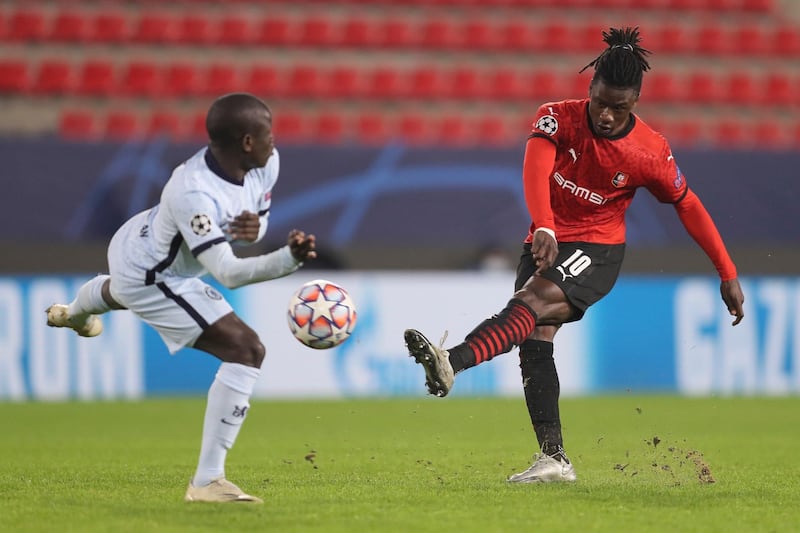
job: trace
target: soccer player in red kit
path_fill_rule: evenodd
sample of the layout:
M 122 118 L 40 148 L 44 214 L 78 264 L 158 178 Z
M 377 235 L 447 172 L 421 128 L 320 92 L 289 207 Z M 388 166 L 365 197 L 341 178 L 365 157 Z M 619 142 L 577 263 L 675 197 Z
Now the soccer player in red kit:
M 625 250 L 625 214 L 638 188 L 644 187 L 660 201 L 673 205 L 684 227 L 710 258 L 721 278 L 720 294 L 736 326 L 743 317 L 743 296 L 735 267 L 708 212 L 691 189 L 678 166 L 666 140 L 633 113 L 639 97 L 644 72 L 650 70 L 646 57 L 651 52 L 641 47 L 638 28 L 611 29 L 602 35 L 608 47 L 585 68 L 595 68 L 587 99 L 550 103 L 540 106 L 525 151 L 523 167 L 524 193 L 532 221 L 517 271 L 514 294 L 504 309 L 478 325 L 462 343 L 447 350 L 435 346 L 417 330 L 405 330 L 405 342 L 411 356 L 425 368 L 428 392 L 442 398 L 451 390 L 456 374 L 519 346 L 521 371 L 526 403 L 541 451 L 527 470 L 511 476 L 507 481 L 525 483 L 576 481 L 576 473 L 564 450 L 559 411 L 559 381 L 553 357 L 553 339 L 561 324 L 581 319 L 587 308 L 609 293 L 618 276 Z

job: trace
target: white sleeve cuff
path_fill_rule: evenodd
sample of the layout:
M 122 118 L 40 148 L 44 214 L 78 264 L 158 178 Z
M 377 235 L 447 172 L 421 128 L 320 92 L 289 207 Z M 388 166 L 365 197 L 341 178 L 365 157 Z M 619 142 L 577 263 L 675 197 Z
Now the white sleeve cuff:
M 535 229 L 533 233 L 540 232 L 540 231 L 545 233 L 552 237 L 554 241 L 558 242 L 556 236 L 555 232 L 553 229 L 544 227 L 540 227 Z

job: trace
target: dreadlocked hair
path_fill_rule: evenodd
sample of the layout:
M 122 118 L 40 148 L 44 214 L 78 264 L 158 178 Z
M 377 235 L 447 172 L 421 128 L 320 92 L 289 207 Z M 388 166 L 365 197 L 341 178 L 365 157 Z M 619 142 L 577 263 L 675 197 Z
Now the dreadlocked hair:
M 638 45 L 641 41 L 638 26 L 634 28 L 627 27 L 623 29 L 611 28 L 607 32 L 603 31 L 603 41 L 609 46 L 597 58 L 581 69 L 580 73 L 590 67 L 594 67 L 595 73 L 592 80 L 593 82 L 599 78 L 609 85 L 620 88 L 634 88 L 640 92 L 644 72 L 651 69 L 646 57 L 652 53 Z

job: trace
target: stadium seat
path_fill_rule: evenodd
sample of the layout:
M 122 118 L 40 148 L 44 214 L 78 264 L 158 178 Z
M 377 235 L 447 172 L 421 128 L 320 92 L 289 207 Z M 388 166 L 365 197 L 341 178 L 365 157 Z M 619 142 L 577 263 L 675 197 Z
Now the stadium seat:
M 717 87 L 717 83 L 714 77 L 711 73 L 704 71 L 697 71 L 690 74 L 686 82 L 685 100 L 691 103 L 710 104 L 720 100 L 720 92 Z
M 389 128 L 386 120 L 381 112 L 363 111 L 356 119 L 355 130 L 355 138 L 358 143 L 370 146 L 375 146 L 385 144 L 390 137 Z
M 19 9 L 12 13 L 8 21 L 8 29 L 5 36 L 9 40 L 19 42 L 32 42 L 41 41 L 45 39 L 47 31 L 46 24 L 46 17 L 44 12 L 33 9 Z
M 296 98 L 311 98 L 321 96 L 324 94 L 323 87 L 322 78 L 316 64 L 300 64 L 294 66 L 289 70 L 286 91 L 285 95 Z
M 525 82 L 526 85 L 525 92 L 526 97 L 542 103 L 546 101 L 553 101 L 563 97 L 563 92 L 560 85 L 560 75 L 552 70 L 546 69 L 542 69 L 533 72 L 528 76 Z
M 204 79 L 202 91 L 207 96 L 215 97 L 229 93 L 246 91 L 239 77 L 239 72 L 237 68 L 229 63 L 213 63 L 206 68 L 204 75 Z
M 764 14 L 773 13 L 775 10 L 775 0 L 742 0 L 740 10 L 747 12 L 760 13 Z
M 43 60 L 38 66 L 38 71 L 33 86 L 33 92 L 40 95 L 57 95 L 66 94 L 72 91 L 74 87 L 74 76 L 70 64 L 64 60 L 57 59 Z
M 782 71 L 768 73 L 764 82 L 764 86 L 760 92 L 763 105 L 770 106 L 787 106 L 796 103 L 800 103 L 800 94 L 797 82 L 789 75 Z
M 294 30 L 288 19 L 273 15 L 271 15 L 257 24 L 254 38 L 255 42 L 262 45 L 281 46 L 287 45 L 292 43 L 292 37 Z
M 669 125 L 666 131 L 668 140 L 672 146 L 689 147 L 694 147 L 704 139 L 702 135 L 703 129 L 702 125 L 697 119 L 680 119 Z
M 99 60 L 87 60 L 81 67 L 79 72 L 76 93 L 83 96 L 98 96 L 107 97 L 114 93 L 116 86 L 114 74 L 114 66 L 111 61 Z
M 224 45 L 229 45 L 233 46 L 246 45 L 254 41 L 253 29 L 248 18 L 237 15 L 229 15 L 222 18 L 219 24 L 219 33 L 217 38 L 217 42 Z
M 691 45 L 692 37 L 680 22 L 669 21 L 656 26 L 643 37 L 645 48 L 660 54 L 681 54 L 691 51 L 692 47 Z
M 490 99 L 499 100 L 518 100 L 526 97 L 526 87 L 521 75 L 514 69 L 501 67 L 490 72 L 489 74 L 487 88 L 487 95 Z
M 465 22 L 461 30 L 462 34 L 462 38 L 456 44 L 461 48 L 471 50 L 487 51 L 494 50 L 500 47 L 501 41 L 501 37 L 498 32 L 496 25 L 482 18 L 476 18 Z
M 541 36 L 536 48 L 550 52 L 567 53 L 582 51 L 578 48 L 576 40 L 572 34 L 571 27 L 569 23 L 559 20 L 551 20 L 543 25 L 539 30 Z M 599 34 L 596 42 L 600 42 L 601 37 Z M 597 44 L 593 45 L 596 49 Z
M 384 99 L 392 99 L 402 96 L 402 83 L 400 75 L 393 67 L 379 67 L 367 74 L 366 94 L 364 95 L 371 98 Z
M 177 32 L 176 41 L 182 44 L 197 45 L 206 45 L 212 42 L 215 37 L 211 22 L 205 14 L 189 13 L 177 21 Z
M 693 40 L 694 42 L 694 52 L 706 55 L 723 55 L 731 53 L 733 50 L 732 43 L 729 42 L 728 35 L 723 27 L 714 23 L 706 23 L 698 28 Z
M 376 46 L 379 41 L 378 33 L 376 30 L 376 26 L 371 20 L 357 16 L 351 16 L 351 18 L 346 19 L 343 24 L 339 42 L 342 46 L 359 48 Z
M 362 73 L 358 68 L 347 66 L 340 66 L 332 69 L 327 76 L 328 80 L 325 86 L 327 96 L 334 98 L 355 98 L 363 94 L 364 89 L 363 82 Z
M 712 131 L 714 144 L 718 147 L 725 148 L 733 148 L 742 146 L 745 142 L 745 126 L 739 121 L 732 119 L 723 119 L 714 125 Z
M 661 103 L 674 102 L 679 100 L 679 90 L 680 84 L 675 78 L 672 72 L 668 70 L 659 70 L 645 75 L 642 86 L 642 95 L 648 102 L 657 103 Z
M 87 40 L 90 29 L 86 14 L 74 11 L 64 11 L 57 14 L 52 23 L 51 30 L 47 38 L 50 41 L 63 42 L 83 42 Z
M 132 61 L 126 65 L 123 69 L 117 89 L 120 94 L 128 96 L 133 96 L 151 98 L 157 96 L 160 90 L 159 73 L 158 67 L 153 63 L 146 61 Z
M 186 134 L 187 139 L 190 139 L 196 141 L 205 141 L 208 139 L 208 135 L 206 127 L 206 117 L 207 111 L 205 110 L 195 112 L 190 118 L 188 122 L 189 128 Z
M 400 19 L 389 19 L 381 22 L 379 33 L 380 37 L 379 45 L 388 48 L 400 48 L 414 46 L 418 44 L 418 40 L 410 25 L 406 20 Z
M 138 119 L 134 112 L 114 110 L 109 112 L 105 119 L 104 130 L 105 136 L 112 140 L 121 141 L 131 140 L 137 137 L 140 133 Z
M 181 116 L 176 113 L 170 111 L 158 110 L 151 114 L 147 122 L 145 133 L 147 137 L 154 137 L 163 136 L 173 140 L 179 140 L 183 138 L 184 134 L 184 122 Z
M 733 52 L 739 55 L 761 55 L 767 52 L 769 46 L 767 36 L 764 31 L 758 25 L 742 24 L 734 28 L 730 36 Z
M 134 42 L 145 44 L 168 44 L 176 42 L 179 36 L 179 27 L 177 19 L 171 14 L 166 12 L 162 13 L 143 10 L 140 19 L 136 25 L 131 37 Z
M 407 97 L 418 99 L 434 99 L 446 96 L 446 88 L 444 76 L 436 66 L 421 66 L 411 70 L 408 76 L 408 82 L 406 86 L 408 90 L 406 94 Z
M 304 117 L 299 113 L 289 110 L 277 110 L 273 119 L 273 130 L 277 144 L 291 144 L 308 138 L 308 129 Z
M 755 147 L 760 149 L 775 150 L 780 150 L 788 148 L 789 144 L 789 140 L 780 124 L 776 120 L 763 119 L 756 122 L 752 129 L 752 140 Z
M 299 27 L 299 39 L 298 44 L 306 46 L 319 47 L 329 46 L 335 44 L 335 29 L 329 18 L 322 16 L 311 16 L 301 21 Z
M 800 28 L 787 24 L 780 24 L 773 32 L 771 41 L 767 46 L 769 52 L 780 57 L 794 57 L 800 54 Z
M 529 27 L 527 22 L 515 21 L 513 20 L 502 25 L 500 32 L 501 37 L 500 41 L 500 45 L 503 50 L 510 51 L 526 51 L 531 50 L 536 41 L 533 29 Z
M 314 118 L 312 122 L 313 126 L 312 135 L 314 140 L 323 144 L 336 144 L 341 143 L 344 137 L 345 129 L 345 120 L 339 113 L 328 111 L 321 113 Z
M 427 19 L 422 25 L 420 29 L 420 44 L 423 48 L 438 49 L 450 49 L 458 47 L 461 43 L 456 23 L 452 22 L 450 16 L 443 16 L 443 17 Z
M 758 90 L 752 76 L 748 71 L 738 70 L 733 70 L 726 75 L 723 81 L 723 102 L 738 105 L 742 105 L 755 104 L 758 96 Z
M 246 87 L 249 92 L 259 95 L 271 95 L 279 92 L 280 79 L 278 70 L 274 67 L 270 65 L 253 65 L 249 71 L 246 78 Z
M 449 97 L 457 99 L 473 99 L 481 97 L 484 93 L 481 84 L 481 76 L 475 68 L 468 66 L 456 67 L 450 74 L 449 91 Z
M 489 115 L 479 118 L 477 125 L 477 129 L 479 141 L 484 145 L 495 146 L 501 146 L 509 144 L 509 134 L 505 120 L 498 116 L 494 115 Z
M 163 81 L 161 94 L 165 96 L 178 97 L 202 95 L 202 86 L 199 72 L 194 64 L 186 62 L 176 62 L 167 65 L 163 71 Z
M 104 11 L 96 14 L 91 20 L 89 33 L 88 37 L 89 41 L 96 43 L 122 43 L 127 41 L 130 36 L 131 26 L 128 16 L 124 12 L 112 11 Z
M 434 141 L 439 145 L 455 147 L 461 147 L 469 145 L 474 142 L 470 135 L 473 131 L 468 122 L 461 114 L 448 114 L 439 118 L 436 122 L 435 127 L 436 131 Z
M 421 114 L 410 112 L 404 112 L 398 117 L 394 130 L 394 134 L 404 143 L 410 145 L 422 145 L 427 144 L 430 140 L 429 124 L 425 117 Z
M 97 134 L 95 120 L 94 116 L 91 112 L 83 110 L 63 110 L 59 117 L 58 132 L 61 137 L 68 140 L 85 140 L 95 138 Z
M 25 93 L 29 89 L 30 83 L 28 65 L 24 60 L 13 60 L 5 59 L 0 61 L 0 93 Z

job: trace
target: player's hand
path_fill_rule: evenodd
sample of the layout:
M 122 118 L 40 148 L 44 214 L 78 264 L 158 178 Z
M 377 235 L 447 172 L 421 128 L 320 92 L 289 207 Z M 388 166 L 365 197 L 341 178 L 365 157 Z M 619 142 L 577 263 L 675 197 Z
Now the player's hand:
M 231 241 L 239 240 L 254 243 L 258 238 L 260 227 L 260 221 L 258 215 L 244 210 L 240 215 L 236 216 L 229 224 L 228 231 Z
M 733 326 L 737 325 L 744 317 L 743 306 L 744 300 L 744 296 L 737 278 L 731 280 L 721 282 L 720 289 L 721 295 L 730 315 L 736 317 L 732 323 Z
M 531 252 L 536 268 L 534 275 L 539 275 L 553 266 L 558 254 L 558 246 L 556 240 L 550 235 L 543 231 L 535 231 L 533 237 Z
M 298 261 L 303 261 L 316 258 L 317 254 L 315 250 L 316 242 L 316 237 L 312 234 L 307 235 L 302 231 L 294 229 L 289 232 L 288 243 L 292 256 Z

